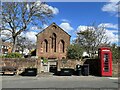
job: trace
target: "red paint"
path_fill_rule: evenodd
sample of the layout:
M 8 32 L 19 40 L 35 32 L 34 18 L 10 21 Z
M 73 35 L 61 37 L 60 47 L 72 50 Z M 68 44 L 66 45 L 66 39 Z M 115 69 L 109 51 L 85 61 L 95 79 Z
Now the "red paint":
M 112 76 L 112 53 L 110 49 L 111 48 L 103 47 L 101 48 L 99 48 L 98 53 L 99 53 L 100 67 L 100 75 L 103 76 Z

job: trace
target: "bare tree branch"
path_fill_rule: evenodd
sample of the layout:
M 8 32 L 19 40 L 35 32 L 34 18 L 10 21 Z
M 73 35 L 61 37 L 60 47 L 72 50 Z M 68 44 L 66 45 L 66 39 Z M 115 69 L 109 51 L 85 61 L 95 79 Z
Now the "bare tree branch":
M 53 15 L 53 14 L 52 10 L 48 7 L 46 7 L 47 5 L 46 3 L 42 3 L 42 2 L 38 4 L 38 2 L 3 2 L 2 5 L 2 25 L 3 23 L 2 28 L 2 30 L 7 30 L 11 32 L 12 32 L 13 48 L 13 52 L 15 51 L 16 39 L 18 36 L 19 34 L 20 36 L 21 32 L 23 32 L 29 29 L 29 27 L 27 26 L 35 24 L 38 25 L 36 24 L 41 25 L 38 23 L 46 23 L 48 19 L 49 20 Z
M 84 48 L 88 53 L 92 52 L 91 55 L 93 53 L 92 57 L 93 57 L 95 52 L 101 44 L 105 44 L 105 45 L 109 44 L 109 42 L 106 35 L 105 31 L 105 27 L 101 26 L 102 27 L 90 26 L 92 27 L 88 26 L 85 31 L 81 31 L 77 33 L 78 36 L 76 40 L 77 42 L 76 43 L 82 46 L 83 48 L 84 46 Z

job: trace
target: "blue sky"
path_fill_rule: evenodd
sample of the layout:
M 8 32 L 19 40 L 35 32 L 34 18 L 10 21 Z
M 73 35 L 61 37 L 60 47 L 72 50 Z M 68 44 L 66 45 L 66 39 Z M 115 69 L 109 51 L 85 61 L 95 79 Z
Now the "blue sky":
M 54 22 L 62 28 L 71 35 L 71 41 L 76 38 L 76 32 L 81 30 L 85 28 L 87 25 L 91 25 L 95 22 L 96 25 L 104 24 L 107 28 L 106 29 L 106 33 L 109 39 L 112 43 L 118 43 L 118 17 L 116 13 L 117 13 L 117 7 L 115 2 L 73 2 L 50 2 L 48 3 L 47 3 L 52 10 L 53 10 L 54 14 L 54 18 L 51 19 L 48 24 L 43 26 L 44 28 L 48 26 L 53 22 Z M 35 26 L 31 28 L 34 29 L 38 29 Z M 35 32 L 34 33 L 35 34 L 39 32 L 39 31 Z M 29 37 L 32 38 L 36 38 L 34 37 Z M 31 32 L 32 35 L 33 32 Z M 29 33 L 28 35 L 30 35 Z
M 58 8 L 59 10 L 59 14 L 55 16 L 56 17 L 52 20 L 59 23 L 60 23 L 60 19 L 67 19 L 72 22 L 72 25 L 77 27 L 80 24 L 85 24 L 85 25 L 95 22 L 99 23 L 108 22 L 115 23 L 116 25 L 117 21 L 117 18 L 111 15 L 107 12 L 103 12 L 102 9 L 102 7 L 107 3 L 103 2 L 105 3 L 98 2 L 94 3 L 96 2 L 79 2 L 71 3 L 67 2 L 65 3 L 47 3 L 50 5 Z

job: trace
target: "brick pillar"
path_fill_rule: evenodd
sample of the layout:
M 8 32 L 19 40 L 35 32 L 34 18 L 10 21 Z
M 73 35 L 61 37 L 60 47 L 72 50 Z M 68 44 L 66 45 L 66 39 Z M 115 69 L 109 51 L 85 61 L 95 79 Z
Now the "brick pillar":
M 60 59 L 58 59 L 57 64 L 57 70 L 60 71 Z
M 39 58 L 38 57 L 37 64 L 38 73 L 41 73 L 41 59 Z

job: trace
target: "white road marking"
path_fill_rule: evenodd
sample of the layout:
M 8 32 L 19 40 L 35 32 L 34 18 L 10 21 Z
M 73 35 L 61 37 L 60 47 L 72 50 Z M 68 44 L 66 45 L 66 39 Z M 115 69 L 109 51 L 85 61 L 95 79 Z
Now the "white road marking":
M 114 79 L 115 80 L 119 78 L 114 77 L 109 77 L 109 79 Z

